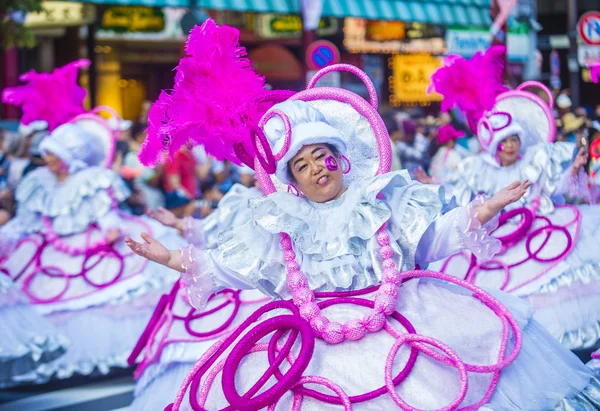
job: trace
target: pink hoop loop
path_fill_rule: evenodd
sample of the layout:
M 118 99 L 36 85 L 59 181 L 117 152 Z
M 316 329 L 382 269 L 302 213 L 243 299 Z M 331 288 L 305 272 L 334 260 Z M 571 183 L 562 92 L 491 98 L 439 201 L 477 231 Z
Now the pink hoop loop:
M 234 143 L 233 145 L 233 149 L 235 154 L 240 161 L 247 166 L 253 169 L 254 169 L 255 165 L 254 164 L 254 157 L 251 156 L 248 152 L 245 147 L 242 143 Z
M 289 119 L 286 114 L 282 111 L 277 109 L 272 109 L 267 112 L 260 121 L 257 127 L 262 130 L 268 121 L 275 116 L 277 116 L 281 119 L 284 124 L 285 130 L 285 137 L 284 144 L 281 150 L 273 156 L 276 161 L 280 161 L 285 155 L 289 149 L 291 144 L 292 132 L 291 125 Z
M 487 116 L 483 116 L 480 120 L 477 128 L 478 130 L 477 136 L 480 143 L 485 149 L 489 148 L 490 145 L 493 140 L 494 136 L 493 126 L 492 126 L 491 122 Z M 486 128 L 490 134 L 490 136 L 488 140 L 483 140 L 483 139 L 479 130 L 482 126 L 485 130 Z
M 508 284 L 510 280 L 510 267 L 505 263 L 501 261 L 496 259 L 492 259 L 480 263 L 476 263 L 468 272 L 466 279 L 469 283 L 476 285 L 476 278 L 478 273 L 481 269 L 488 270 L 492 270 L 503 269 L 504 275 L 504 280 L 498 290 L 504 291 Z
M 347 174 L 351 171 L 352 167 L 350 160 L 345 156 L 344 155 L 340 155 L 340 159 L 345 160 L 347 164 L 347 168 L 345 171 L 342 167 L 343 173 L 343 174 Z
M 466 368 L 464 363 L 452 349 L 439 341 L 432 338 L 416 334 L 402 334 L 396 341 L 392 347 L 387 357 L 385 369 L 385 381 L 388 392 L 396 404 L 404 410 L 424 411 L 419 409 L 412 407 L 402 400 L 396 392 L 392 377 L 392 371 L 394 359 L 401 346 L 406 342 L 413 347 L 413 343 L 424 343 L 435 347 L 444 353 L 455 366 L 460 375 L 460 389 L 459 393 L 453 402 L 445 407 L 441 408 L 435 411 L 448 411 L 455 410 L 464 399 L 466 395 L 468 387 L 468 377 Z
M 268 141 L 261 128 L 253 126 L 251 129 L 252 141 L 253 147 L 255 151 L 255 155 L 256 159 L 261 165 L 264 170 L 269 174 L 274 174 L 276 171 L 276 162 L 271 149 Z M 260 142 L 262 150 L 263 151 L 259 150 L 257 143 Z
M 376 111 L 379 106 L 378 95 L 373 83 L 366 73 L 353 65 L 345 64 L 336 64 L 325 67 L 316 73 L 308 84 L 307 89 L 314 89 L 317 82 L 326 74 L 337 71 L 345 71 L 356 75 L 363 82 L 367 89 L 369 94 L 370 104 Z
M 287 192 L 298 197 L 300 196 L 300 192 L 298 188 L 292 183 L 291 182 L 288 186 Z
M 556 122 L 553 115 L 551 107 L 541 98 L 535 94 L 527 91 L 517 90 L 510 90 L 499 95 L 496 99 L 496 104 L 507 98 L 518 97 L 527 99 L 532 101 L 538 105 L 543 111 L 545 115 L 548 122 L 549 128 L 547 139 L 548 142 L 554 142 L 556 134 Z
M 554 99 L 552 94 L 550 90 L 542 83 L 535 81 L 526 81 L 517 87 L 516 89 L 522 91 L 526 91 L 526 89 L 531 88 L 537 88 L 542 90 L 546 95 L 548 99 L 548 105 L 551 109 L 554 108 Z

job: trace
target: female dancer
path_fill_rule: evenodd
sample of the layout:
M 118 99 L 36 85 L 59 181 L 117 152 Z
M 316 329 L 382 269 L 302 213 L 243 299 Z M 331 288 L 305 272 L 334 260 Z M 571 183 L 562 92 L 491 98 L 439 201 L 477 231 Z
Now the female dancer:
M 453 175 L 454 185 L 451 191 L 459 204 L 466 205 L 481 193 L 492 196 L 513 180 L 528 179 L 531 183 L 526 194 L 517 202 L 506 207 L 506 212 L 501 218 L 501 227 L 493 234 L 503 243 L 500 252 L 491 262 L 479 259 L 471 253 L 463 253 L 444 262 L 441 270 L 487 288 L 496 288 L 527 299 L 536 310 L 536 319 L 569 349 L 590 348 L 600 339 L 600 306 L 597 302 L 600 295 L 600 257 L 596 251 L 600 235 L 600 206 L 565 206 L 564 194 L 578 195 L 572 190 L 587 186 L 587 176 L 583 169 L 588 157 L 583 149 L 577 150 L 573 143 L 553 142 L 555 125 L 551 110 L 552 100 L 548 91 L 550 105 L 528 89 L 536 86 L 546 89 L 537 83 L 526 83 L 518 89 L 510 91 L 503 89 L 500 80 L 493 72 L 497 65 L 493 50 L 469 60 L 453 57 L 432 77 L 434 87 L 449 101 L 470 114 L 470 124 L 475 127 L 484 152 L 464 160 Z
M 390 165 L 389 138 L 376 111 L 377 101 L 372 84 L 361 74 L 371 94 L 371 104 L 344 90 L 311 88 L 319 76 L 338 68 L 334 66 L 321 72 L 307 90 L 272 108 L 253 129 L 257 171 L 262 189 L 271 195 L 251 200 L 252 219 L 228 232 L 215 250 L 199 250 L 191 246 L 173 252 L 146 235 L 146 244 L 126 240 L 136 253 L 179 271 L 197 306 L 203 306 L 211 294 L 225 287 L 256 288 L 271 296 L 287 299 L 266 304 L 204 354 L 185 381 L 171 409 L 180 409 L 190 383 L 189 405 L 195 409 L 261 409 L 282 402 L 284 409 L 298 409 L 304 396 L 306 409 L 335 409 L 333 403 L 360 410 L 421 407 L 513 409 L 544 409 L 593 406 L 599 402 L 593 391 L 598 382 L 576 357 L 556 343 L 531 317 L 531 311 L 518 300 L 498 294 L 511 309 L 511 313 L 492 296 L 456 278 L 411 269 L 466 247 L 476 248 L 473 242 L 488 242 L 487 233 L 493 228 L 494 214 L 523 196 L 529 184 L 516 182 L 486 201 L 480 199 L 466 207 L 455 208 L 444 202 L 443 189 L 412 182 L 405 171 L 385 174 Z M 219 28 L 210 20 L 192 32 L 188 44 L 189 59 L 206 58 L 203 47 L 211 51 L 210 57 L 222 59 L 223 43 L 233 44 L 231 28 Z M 190 94 L 189 86 L 201 82 L 180 82 L 171 95 L 163 95 L 159 108 Z M 167 145 L 181 143 L 169 130 L 181 121 L 171 112 L 163 117 L 161 131 L 169 136 Z M 322 384 L 334 391 L 335 396 L 309 389 L 306 384 Z M 147 148 L 165 141 L 163 133 L 150 133 Z M 267 350 L 268 356 L 241 361 L 245 355 Z M 211 390 L 212 383 L 222 368 L 221 388 Z M 179 66 L 181 78 L 200 73 L 181 73 L 192 66 L 186 63 Z M 201 85 L 206 87 L 220 73 L 211 73 Z M 278 369 L 284 360 L 292 364 L 283 374 Z M 277 192 L 267 172 L 272 173 L 282 191 Z M 259 391 L 269 379 L 275 384 L 265 391 Z M 250 157 L 237 145 L 239 157 Z M 232 142 L 219 141 L 226 150 Z M 258 323 L 250 332 L 243 334 L 251 324 Z M 359 72 L 350 66 L 342 66 L 346 70 Z M 230 58 L 240 58 L 238 49 Z M 546 361 L 550 351 L 554 361 Z M 390 348 L 387 358 L 381 353 Z M 284 394 L 291 389 L 293 398 Z
M 16 216 L 0 230 L 1 257 L 0 270 L 12 278 L 39 314 L 43 314 L 71 343 L 67 354 L 36 370 L 37 375 L 29 381 L 41 383 L 53 377 L 67 378 L 74 374 L 108 373 L 111 367 L 127 367 L 127 356 L 142 331 L 164 287 L 168 287 L 177 279 L 172 276 L 157 275 L 159 267 L 129 252 L 123 241 L 124 235 L 136 235 L 149 229 L 173 245 L 180 243 L 176 232 L 164 229 L 148 220 L 139 219 L 119 211 L 118 204 L 130 195 L 122 180 L 108 168 L 112 161 L 114 142 L 112 131 L 106 122 L 93 112 L 80 114 L 72 119 L 67 118 L 69 111 L 61 119 L 65 124 L 60 125 L 56 118 L 41 118 L 48 122 L 51 133 L 40 143 L 40 150 L 47 165 L 30 172 L 17 187 L 16 196 L 18 206 Z M 42 116 L 54 110 L 41 110 L 42 101 L 29 101 L 41 90 L 47 90 L 49 81 L 55 90 L 59 85 L 63 96 L 77 93 L 68 93 L 67 88 L 78 89 L 76 72 L 80 65 L 76 62 L 56 72 L 69 71 L 68 82 L 55 74 L 28 74 L 29 83 L 8 95 L 25 94 L 24 119 L 33 105 Z M 53 94 L 57 110 L 64 107 L 59 101 L 61 95 Z M 81 106 L 85 93 L 78 96 Z

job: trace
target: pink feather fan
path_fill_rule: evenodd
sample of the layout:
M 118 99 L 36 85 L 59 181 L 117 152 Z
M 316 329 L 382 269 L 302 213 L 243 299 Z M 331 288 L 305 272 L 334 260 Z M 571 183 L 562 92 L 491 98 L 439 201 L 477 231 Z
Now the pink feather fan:
M 203 25 L 192 30 L 186 44 L 186 56 L 179 61 L 174 88 L 168 92 L 163 91 L 150 110 L 148 118 L 148 135 L 139 154 L 140 161 L 144 164 L 150 166 L 162 161 L 166 151 L 171 156 L 186 144 L 203 145 L 207 153 L 220 160 L 227 159 L 236 163 L 241 163 L 234 151 L 234 145 L 242 145 L 248 153 L 253 153 L 250 137 L 250 125 L 257 124 L 264 110 L 258 104 L 260 97 L 265 94 L 264 79 L 253 70 L 250 61 L 244 57 L 247 51 L 239 45 L 239 31 L 235 28 L 227 26 L 219 26 L 210 18 Z
M 505 64 L 506 46 L 492 46 L 483 54 L 479 52 L 469 60 L 453 55 L 446 58 L 442 67 L 437 70 L 431 77 L 432 83 L 431 88 L 444 97 L 441 106 L 442 111 L 447 111 L 455 107 L 455 106 L 466 114 L 471 130 L 476 131 L 479 119 L 494 106 L 497 96 L 508 89 L 503 84 L 503 75 Z
M 21 122 L 26 125 L 34 121 L 47 121 L 49 131 L 53 130 L 76 116 L 85 112 L 83 104 L 87 91 L 78 84 L 78 73 L 80 69 L 90 66 L 90 60 L 80 59 L 59 68 L 54 69 L 51 73 L 38 73 L 33 71 L 23 74 L 19 79 L 27 84 L 19 86 L 6 88 L 2 93 L 2 101 L 7 104 L 15 105 L 21 108 L 23 114 Z

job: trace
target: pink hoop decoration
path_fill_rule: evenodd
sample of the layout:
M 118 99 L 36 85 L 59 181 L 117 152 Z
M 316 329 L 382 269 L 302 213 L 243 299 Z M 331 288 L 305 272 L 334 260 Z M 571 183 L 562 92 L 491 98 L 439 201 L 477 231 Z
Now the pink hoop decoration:
M 454 401 L 449 405 L 434 411 L 451 411 L 456 409 L 464 399 L 466 395 L 468 387 L 468 377 L 465 364 L 452 349 L 439 341 L 426 336 L 415 334 L 402 334 L 396 341 L 390 351 L 386 360 L 385 373 L 385 382 L 389 394 L 397 405 L 403 410 L 418 411 L 425 411 L 413 407 L 404 402 L 396 392 L 392 377 L 392 371 L 394 359 L 401 346 L 406 343 L 412 346 L 417 343 L 430 345 L 437 348 L 445 354 L 454 367 L 458 370 L 460 377 L 460 390 Z
M 477 133 L 477 137 L 479 141 L 483 148 L 487 150 L 493 140 L 494 136 L 493 126 L 492 126 L 491 122 L 487 116 L 485 116 L 480 119 L 477 129 L 483 128 L 487 130 L 490 134 L 489 138 L 487 141 L 483 139 L 480 132 Z
M 546 95 L 548 99 L 548 103 L 547 103 L 551 109 L 554 108 L 554 99 L 552 94 L 550 90 L 542 83 L 535 81 L 526 81 L 518 86 L 516 89 L 520 91 L 526 91 L 526 89 L 531 88 L 537 88 L 542 90 Z
M 267 102 L 271 102 L 276 104 L 284 101 L 288 99 L 296 93 L 295 91 L 287 90 L 271 90 L 268 91 L 258 99 L 259 103 Z
M 274 174 L 276 170 L 276 161 L 273 154 L 268 141 L 261 128 L 253 126 L 251 129 L 252 143 L 253 147 L 255 151 L 255 164 L 257 161 L 268 174 Z M 260 141 L 261 149 L 263 150 L 259 150 L 258 143 Z
M 542 99 L 538 96 L 530 92 L 519 90 L 510 90 L 499 95 L 496 99 L 496 104 L 508 98 L 516 97 L 525 98 L 530 100 L 537 104 L 543 111 L 545 115 L 549 125 L 549 134 L 547 138 L 547 142 L 554 142 L 556 134 L 556 124 L 552 110 L 548 104 Z
M 326 87 L 320 87 L 302 91 L 289 98 L 292 100 L 300 100 L 308 102 L 322 100 L 332 100 L 348 104 L 360 114 L 368 120 L 373 129 L 379 152 L 379 167 L 375 174 L 380 175 L 389 172 L 391 168 L 391 144 L 387 130 L 381 118 L 376 110 L 367 102 L 361 97 L 349 91 L 343 89 Z M 255 161 L 257 179 L 262 190 L 267 195 L 275 192 L 276 189 L 269 175 L 260 164 Z
M 106 156 L 103 164 L 105 168 L 111 168 L 113 163 L 116 149 L 116 140 L 115 133 L 104 118 L 97 114 L 93 111 L 81 114 L 70 120 L 69 123 L 77 123 L 78 121 L 85 120 L 95 121 L 99 123 L 112 137 L 109 141 L 109 146 L 107 151 L 105 154 Z M 115 110 L 109 109 L 113 111 Z
M 289 193 L 298 197 L 300 196 L 300 192 L 298 188 L 292 183 L 291 183 L 289 184 L 288 185 L 288 190 L 287 188 L 288 193 Z
M 262 129 L 271 118 L 277 116 L 281 119 L 284 124 L 285 130 L 285 139 L 284 144 L 281 150 L 277 153 L 272 154 L 276 161 L 280 161 L 285 155 L 289 149 L 290 145 L 291 145 L 292 131 L 291 125 L 289 119 L 286 114 L 282 111 L 277 109 L 270 110 L 263 116 L 258 125 L 258 129 Z M 270 147 L 267 143 L 263 148 L 270 149 Z
M 348 166 L 346 170 L 345 171 L 342 167 L 343 173 L 343 174 L 347 174 L 351 171 L 352 167 L 350 160 L 345 156 L 344 155 L 340 155 L 340 159 L 345 160 Z
M 337 71 L 345 71 L 356 75 L 363 82 L 367 89 L 369 94 L 370 104 L 376 111 L 379 106 L 378 95 L 373 83 L 366 73 L 353 65 L 345 64 L 334 64 L 326 67 L 320 70 L 313 76 L 306 89 L 314 89 L 317 82 L 324 76 L 329 73 Z
M 255 158 L 251 155 L 248 152 L 245 147 L 242 143 L 234 143 L 233 146 L 234 153 L 241 162 L 252 169 L 256 168 L 255 167 Z
M 502 116 L 506 117 L 506 123 L 499 127 L 494 127 L 493 130 L 495 131 L 499 131 L 503 130 L 508 127 L 509 127 L 512 122 L 512 116 L 510 113 L 502 111 L 496 111 L 492 113 L 490 113 L 489 117 L 494 116 Z

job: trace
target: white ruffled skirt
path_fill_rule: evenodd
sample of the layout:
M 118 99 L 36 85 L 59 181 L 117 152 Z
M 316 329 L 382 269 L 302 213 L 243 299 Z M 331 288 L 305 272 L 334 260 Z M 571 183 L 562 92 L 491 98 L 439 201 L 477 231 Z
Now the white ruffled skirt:
M 493 410 L 593 410 L 600 406 L 600 385 L 587 367 L 549 335 L 532 317 L 532 312 L 525 303 L 501 293 L 496 296 L 510 309 L 522 330 L 523 344 L 517 359 L 500 373 L 498 385 L 484 407 Z M 397 310 L 411 322 L 418 334 L 435 338 L 453 349 L 463 361 L 472 364 L 485 365 L 497 362 L 502 330 L 501 322 L 488 308 L 456 286 L 435 280 L 417 279 L 406 282 L 400 290 Z M 385 385 L 384 372 L 387 356 L 395 340 L 383 330 L 355 342 L 348 341 L 338 345 L 330 345 L 317 338 L 311 361 L 302 375 L 323 377 L 336 384 L 349 396 L 358 395 Z M 460 379 L 456 369 L 438 362 L 420 353 L 410 375 L 395 389 L 400 397 L 411 406 L 426 409 L 444 407 L 453 401 L 459 391 Z M 159 378 L 148 381 L 143 390 L 138 390 L 133 409 L 160 409 L 174 400 L 173 394 L 177 389 L 173 382 L 174 378 L 181 379 L 192 364 L 188 362 L 180 362 L 164 367 Z M 265 352 L 256 352 L 245 357 L 235 375 L 235 385 L 239 393 L 245 393 L 269 367 Z M 482 400 L 492 379 L 493 374 L 477 374 L 469 372 L 468 377 L 468 390 L 460 406 L 466 406 Z M 331 320 L 342 321 L 358 317 L 365 311 L 357 306 L 337 305 L 324 311 Z M 229 405 L 224 396 L 219 372 L 209 392 L 205 409 L 220 409 Z M 386 393 L 378 398 L 353 405 L 356 411 L 398 409 L 390 396 Z M 328 404 L 304 397 L 302 410 L 338 410 L 341 406 Z M 394 362 L 393 373 L 399 372 L 407 362 L 411 350 L 403 345 Z M 292 409 L 292 396 L 289 392 L 281 398 L 278 409 Z M 181 409 L 190 410 L 188 388 Z M 297 341 L 292 353 L 298 353 L 300 343 Z M 276 315 L 275 311 L 262 316 L 266 319 Z M 276 381 L 271 377 L 266 387 L 272 386 Z M 396 329 L 402 332 L 402 327 L 393 322 Z M 220 359 L 227 358 L 229 348 Z M 284 365 L 281 372 L 286 371 L 290 366 Z M 316 385 L 317 390 L 329 393 Z M 259 341 L 267 342 L 269 337 Z M 512 339 L 508 351 L 512 348 Z
M 526 239 L 498 255 L 491 261 L 482 263 L 485 267 L 469 274 L 469 255 L 461 254 L 454 256 L 447 260 L 431 264 L 428 268 L 442 271 L 442 267 L 446 264 L 444 271 L 448 274 L 467 279 L 478 286 L 488 289 L 500 289 L 514 295 L 525 298 L 536 311 L 535 319 L 566 347 L 572 350 L 592 347 L 600 338 L 600 256 L 598 245 L 600 241 L 600 206 L 583 205 L 576 207 L 581 217 L 579 225 L 573 221 L 576 215 L 570 207 L 560 207 L 548 217 L 553 224 L 564 228 L 574 240 L 574 246 L 565 258 L 550 262 L 541 262 L 531 259 L 520 265 L 506 269 L 506 267 L 527 259 L 528 255 Z M 532 253 L 539 249 L 538 257 L 549 260 L 561 254 L 568 247 L 567 238 L 563 231 L 551 231 L 547 242 L 543 245 L 546 235 L 543 231 L 530 240 L 529 249 Z M 499 236 L 516 230 L 516 222 L 500 228 L 494 235 Z M 530 231 L 540 228 L 546 223 L 537 219 Z
M 36 378 L 36 370 L 48 363 L 63 355 L 69 344 L 67 339 L 63 336 L 42 316 L 35 311 L 28 303 L 26 298 L 6 276 L 0 273 L 0 337 L 0 388 L 5 388 L 23 383 L 27 383 Z
M 117 243 L 114 248 L 122 257 L 122 274 L 117 281 L 112 281 L 118 274 L 121 262 L 114 253 L 99 253 L 84 263 L 84 256 L 73 256 L 50 245 L 43 247 L 36 267 L 36 254 L 40 249 L 41 236 L 30 236 L 16 248 L 1 266 L 16 278 L 16 283 L 26 292 L 36 311 L 44 316 L 71 343 L 66 354 L 37 368 L 28 382 L 43 383 L 53 378 L 64 379 L 77 374 L 84 375 L 107 374 L 112 367 L 128 367 L 127 358 L 145 327 L 159 298 L 177 279 L 177 273 L 133 255 L 123 242 Z M 124 233 L 135 238 L 143 231 L 148 231 L 158 240 L 170 248 L 177 248 L 183 240 L 174 230 L 167 229 L 147 219 L 128 218 L 123 220 L 121 227 Z M 65 242 L 80 246 L 84 244 L 84 234 L 69 237 Z M 89 283 L 106 284 L 100 288 Z M 67 275 L 53 275 L 60 270 Z M 86 275 L 77 275 L 82 270 Z
M 143 357 L 135 373 L 137 381 L 134 401 L 130 407 L 131 411 L 164 408 L 176 394 L 182 381 L 198 359 L 220 338 L 233 330 L 267 300 L 270 300 L 257 290 L 240 291 L 239 296 L 240 302 L 239 307 L 234 314 L 235 304 L 231 302 L 220 309 L 216 309 L 234 295 L 229 292 L 220 294 L 211 299 L 206 308 L 201 311 L 194 310 L 185 298 L 185 289 L 174 290 L 173 303 L 168 304 L 161 313 L 157 313 L 154 325 L 145 342 Z M 198 334 L 191 334 L 186 328 L 185 321 L 173 319 L 174 315 L 181 318 L 194 314 L 216 310 L 209 315 L 190 321 L 188 328 L 195 333 L 208 333 L 207 337 L 198 337 Z M 214 333 L 212 332 L 226 324 L 230 318 L 230 323 L 222 332 Z M 159 401 L 162 407 L 156 407 Z

